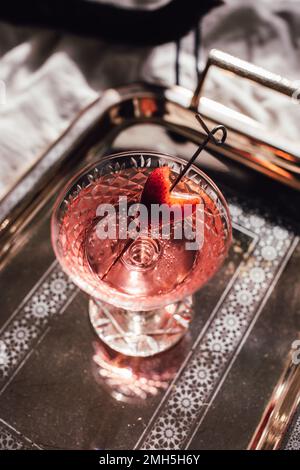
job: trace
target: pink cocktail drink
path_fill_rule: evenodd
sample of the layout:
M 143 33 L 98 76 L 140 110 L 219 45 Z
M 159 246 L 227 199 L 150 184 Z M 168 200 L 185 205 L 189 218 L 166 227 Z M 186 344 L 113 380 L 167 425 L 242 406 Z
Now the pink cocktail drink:
M 91 296 L 90 313 L 92 323 L 101 339 L 114 348 L 126 354 L 146 356 L 163 350 L 177 342 L 186 330 L 191 319 L 191 294 L 206 283 L 218 269 L 226 256 L 231 236 L 231 228 L 226 202 L 217 187 L 195 166 L 176 188 L 177 194 L 196 196 L 200 199 L 202 215 L 201 242 L 195 245 L 182 229 L 182 238 L 174 237 L 174 227 L 182 222 L 184 217 L 170 220 L 169 236 L 163 236 L 161 230 L 151 233 L 151 220 L 147 231 L 133 237 L 129 230 L 120 237 L 120 225 L 131 220 L 128 213 L 120 213 L 119 206 L 120 197 L 126 198 L 127 207 L 140 202 L 144 186 L 153 169 L 162 163 L 172 166 L 170 177 L 175 180 L 181 164 L 180 159 L 145 152 L 141 155 L 134 152 L 109 157 L 85 170 L 72 181 L 70 186 L 58 200 L 52 220 L 52 237 L 56 254 L 63 268 L 77 285 Z M 104 203 L 116 208 L 116 217 L 99 215 L 99 209 Z M 199 228 L 194 211 L 185 218 L 194 235 Z M 113 221 L 113 228 L 109 238 L 99 237 L 99 222 L 103 230 Z

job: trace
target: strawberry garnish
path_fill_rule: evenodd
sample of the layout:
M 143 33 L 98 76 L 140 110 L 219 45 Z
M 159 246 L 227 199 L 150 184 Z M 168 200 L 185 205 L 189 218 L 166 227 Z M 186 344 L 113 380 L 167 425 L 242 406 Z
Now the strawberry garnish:
M 197 205 L 196 204 L 200 203 L 200 197 L 196 195 L 183 193 L 183 192 L 170 191 L 171 186 L 170 173 L 170 168 L 166 166 L 154 169 L 147 179 L 144 187 L 141 198 L 141 203 L 142 203 L 148 206 L 152 204 L 167 204 L 169 205 L 178 204 L 182 206 L 185 204 Z

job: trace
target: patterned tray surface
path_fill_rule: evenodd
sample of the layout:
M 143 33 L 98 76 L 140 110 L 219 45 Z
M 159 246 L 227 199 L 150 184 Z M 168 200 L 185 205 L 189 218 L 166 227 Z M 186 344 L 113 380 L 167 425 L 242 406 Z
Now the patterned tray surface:
M 228 259 L 216 277 L 201 291 L 196 294 L 196 316 L 190 333 L 178 346 L 159 356 L 141 360 L 126 358 L 107 350 L 96 338 L 88 321 L 86 297 L 68 279 L 54 259 L 49 238 L 49 208 L 45 207 L 39 215 L 35 229 L 27 243 L 1 273 L 2 301 L 0 344 L 0 448 L 74 448 L 123 449 L 130 448 L 159 449 L 246 448 L 281 372 L 287 353 L 299 327 L 299 299 L 295 294 L 293 284 L 299 269 L 300 248 L 296 229 L 284 220 L 274 215 L 272 210 L 255 201 L 247 201 L 227 191 L 234 228 L 234 239 Z M 299 439 L 299 421 L 295 421 L 295 430 L 285 446 L 291 449 Z

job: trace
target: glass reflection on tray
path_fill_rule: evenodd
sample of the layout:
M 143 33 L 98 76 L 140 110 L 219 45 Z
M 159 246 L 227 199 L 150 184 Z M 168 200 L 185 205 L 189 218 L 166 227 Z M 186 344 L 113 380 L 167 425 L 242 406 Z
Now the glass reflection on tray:
M 107 390 L 116 400 L 129 403 L 133 403 L 147 399 L 158 394 L 162 391 L 167 389 L 170 383 L 174 378 L 182 362 L 182 358 L 186 356 L 190 346 L 190 338 L 188 334 L 182 340 L 182 341 L 171 349 L 159 355 L 143 358 L 127 356 L 112 350 L 103 343 L 99 341 L 93 342 L 94 354 L 92 360 L 92 366 L 93 374 L 97 382 Z

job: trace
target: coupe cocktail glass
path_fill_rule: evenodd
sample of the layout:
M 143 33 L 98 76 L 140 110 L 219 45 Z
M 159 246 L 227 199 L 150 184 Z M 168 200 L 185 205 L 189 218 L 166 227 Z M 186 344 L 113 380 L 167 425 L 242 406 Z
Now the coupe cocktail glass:
M 221 265 L 227 253 L 231 239 L 231 224 L 226 202 L 218 187 L 200 170 L 194 165 L 175 189 L 180 193 L 198 195 L 203 207 L 203 245 L 198 249 L 186 249 L 186 239 L 165 239 L 159 235 L 155 237 L 142 234 L 135 239 L 121 239 L 116 235 L 107 239 L 99 238 L 97 228 L 101 218 L 98 211 L 99 206 L 107 203 L 116 208 L 120 197 L 127 198 L 128 205 L 139 202 L 145 182 L 152 171 L 159 166 L 168 165 L 171 170 L 171 179 L 175 179 L 186 162 L 179 158 L 158 153 L 129 151 L 109 156 L 89 165 L 72 178 L 57 199 L 53 212 L 51 225 L 52 241 L 55 253 L 63 269 L 77 285 L 90 296 L 89 309 L 90 320 L 99 338 L 113 349 L 130 356 L 149 356 L 165 350 L 175 344 L 186 333 L 192 318 L 192 294 L 209 280 Z

